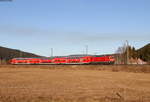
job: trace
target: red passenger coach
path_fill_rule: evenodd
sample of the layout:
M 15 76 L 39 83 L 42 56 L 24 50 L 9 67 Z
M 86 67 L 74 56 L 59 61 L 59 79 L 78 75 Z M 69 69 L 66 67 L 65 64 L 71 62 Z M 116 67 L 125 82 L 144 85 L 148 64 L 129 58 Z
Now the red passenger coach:
M 10 63 L 13 64 L 36 64 L 40 63 L 40 59 L 38 58 L 12 58 L 14 59 L 10 60 Z
M 80 64 L 81 62 L 80 61 L 80 57 L 75 56 L 71 56 L 70 58 L 70 55 L 67 59 L 67 63 L 70 64 Z
M 57 58 L 53 58 L 51 62 L 53 63 L 51 64 L 63 64 L 67 63 L 66 57 L 55 57 Z
M 47 64 L 52 63 L 52 59 L 48 58 L 39 58 L 39 63 L 36 64 Z
M 81 59 L 81 63 L 85 64 L 89 64 L 92 63 L 93 56 L 87 56 L 79 58 Z

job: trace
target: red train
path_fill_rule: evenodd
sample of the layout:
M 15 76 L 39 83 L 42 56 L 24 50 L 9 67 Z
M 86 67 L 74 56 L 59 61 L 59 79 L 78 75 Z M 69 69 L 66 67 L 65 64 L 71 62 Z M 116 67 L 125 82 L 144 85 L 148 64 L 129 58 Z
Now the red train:
M 92 56 L 67 56 L 59 57 L 43 58 L 14 58 L 10 60 L 10 63 L 13 64 L 114 64 L 115 60 L 113 56 L 111 55 L 96 55 Z

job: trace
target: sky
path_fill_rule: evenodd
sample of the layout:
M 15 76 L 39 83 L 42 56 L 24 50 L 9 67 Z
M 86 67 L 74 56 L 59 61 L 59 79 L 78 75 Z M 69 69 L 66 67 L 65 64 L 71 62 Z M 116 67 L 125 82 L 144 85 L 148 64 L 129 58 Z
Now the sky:
M 149 43 L 150 43 L 150 0 L 17 0 L 7 1 L 2 0 L 4 1 L 0 1 L 0 46 L 16 49 L 22 50 L 27 52 L 31 52 L 39 55 L 46 56 L 51 56 L 51 48 L 53 48 L 54 54 L 55 56 L 75 54 L 85 54 L 86 45 L 88 48 L 88 54 L 106 54 L 115 53 L 118 47 L 123 45 L 127 39 L 129 44 L 137 49 Z

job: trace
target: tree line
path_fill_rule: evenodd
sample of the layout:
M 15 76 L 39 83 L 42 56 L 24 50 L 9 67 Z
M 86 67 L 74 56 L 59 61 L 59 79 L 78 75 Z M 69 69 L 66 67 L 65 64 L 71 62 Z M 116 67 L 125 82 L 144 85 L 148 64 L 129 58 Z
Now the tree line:
M 130 46 L 127 41 L 123 46 L 119 47 L 118 48 L 116 52 L 116 58 L 117 64 L 129 64 L 129 62 L 131 58 L 134 59 L 138 59 L 139 58 L 144 61 L 149 63 L 150 61 L 150 44 L 148 44 L 141 48 L 136 50 L 134 46 Z

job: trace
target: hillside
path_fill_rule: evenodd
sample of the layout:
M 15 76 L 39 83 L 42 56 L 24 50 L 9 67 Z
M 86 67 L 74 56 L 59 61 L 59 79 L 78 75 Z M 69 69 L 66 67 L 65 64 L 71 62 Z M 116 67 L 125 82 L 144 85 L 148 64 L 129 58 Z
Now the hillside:
M 14 49 L 3 47 L 0 46 L 0 59 L 3 59 L 8 60 L 12 58 L 19 57 L 41 57 L 38 55 L 34 54 L 22 51 Z
M 150 61 L 150 43 L 141 48 L 137 50 L 136 50 L 138 57 L 145 61 Z

